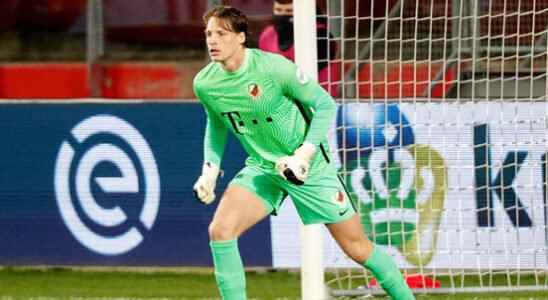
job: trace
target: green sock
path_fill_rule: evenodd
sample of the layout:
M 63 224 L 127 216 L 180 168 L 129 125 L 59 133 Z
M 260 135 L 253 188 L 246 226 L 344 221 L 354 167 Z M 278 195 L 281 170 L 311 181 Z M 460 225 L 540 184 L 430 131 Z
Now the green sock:
M 246 300 L 246 291 L 245 272 L 238 248 L 237 239 L 226 241 L 211 241 L 210 243 L 215 269 L 215 276 L 218 288 L 223 300 Z
M 393 261 L 391 257 L 376 246 L 374 248 L 368 260 L 362 264 L 369 270 L 370 270 L 381 286 L 389 296 L 396 300 L 406 300 L 415 299 L 415 298 L 398 268 Z

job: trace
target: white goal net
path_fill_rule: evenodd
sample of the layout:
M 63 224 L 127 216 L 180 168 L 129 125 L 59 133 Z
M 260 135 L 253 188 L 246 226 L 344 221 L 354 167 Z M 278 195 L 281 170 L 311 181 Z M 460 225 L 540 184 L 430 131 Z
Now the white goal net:
M 328 83 L 332 94 L 336 94 L 340 104 L 333 139 L 332 151 L 351 195 L 359 207 L 362 223 L 370 238 L 391 254 L 405 273 L 411 286 L 427 293 L 468 291 L 537 290 L 548 289 L 548 210 L 547 206 L 548 148 L 548 79 L 547 75 L 548 43 L 548 0 L 388 0 L 354 1 L 325 0 L 317 5 L 324 10 L 319 22 L 326 22 L 329 32 L 317 40 L 329 44 L 327 57 L 320 55 L 320 66 L 329 65 Z M 358 295 L 377 292 L 371 276 L 347 258 L 332 241 L 326 239 L 325 266 L 327 270 L 327 284 L 334 295 Z

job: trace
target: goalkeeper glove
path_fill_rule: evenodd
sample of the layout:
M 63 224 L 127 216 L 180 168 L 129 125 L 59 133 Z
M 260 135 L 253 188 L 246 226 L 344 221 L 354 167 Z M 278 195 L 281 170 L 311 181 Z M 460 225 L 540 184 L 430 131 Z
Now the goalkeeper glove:
M 297 148 L 292 156 L 287 156 L 280 158 L 276 164 L 276 169 L 281 176 L 290 182 L 299 185 L 303 185 L 308 175 L 309 171 L 309 167 L 310 161 L 313 157 L 315 153 L 315 147 L 312 143 L 306 142 Z
M 196 198 L 201 202 L 206 205 L 212 203 L 215 199 L 215 195 L 214 191 L 216 184 L 217 178 L 220 172 L 220 168 L 210 162 L 204 162 L 202 169 L 202 173 L 196 182 L 193 187 L 193 191 Z

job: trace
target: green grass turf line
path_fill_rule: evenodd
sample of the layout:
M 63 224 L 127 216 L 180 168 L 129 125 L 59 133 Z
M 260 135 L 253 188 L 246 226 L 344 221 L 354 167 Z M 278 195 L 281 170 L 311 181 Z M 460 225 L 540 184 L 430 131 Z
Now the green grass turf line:
M 218 296 L 214 278 L 212 273 L 148 272 L 131 272 L 119 271 L 115 272 L 93 271 L 76 271 L 64 269 L 32 270 L 25 270 L 3 269 L 0 273 L 0 300 L 19 299 L 25 299 L 39 297 L 50 297 L 66 299 L 73 298 L 138 298 L 142 299 L 151 298 L 184 299 L 214 298 Z M 265 273 L 247 272 L 248 294 L 251 298 L 270 299 L 276 299 L 281 292 L 287 297 L 297 298 L 300 292 L 300 285 L 298 273 L 282 272 L 269 272 Z
M 0 300 L 155 300 L 218 299 L 217 287 L 211 271 L 191 272 L 156 271 L 150 272 L 128 271 L 83 271 L 64 268 L 34 269 L 21 269 L 5 268 L 0 270 Z M 274 272 L 247 272 L 248 293 L 249 299 L 282 300 L 292 300 L 299 299 L 300 293 L 299 272 L 276 271 Z M 459 300 L 548 300 L 548 292 L 492 293 L 446 295 L 418 295 L 417 299 L 424 300 L 436 300 L 440 299 Z M 377 297 L 374 299 L 388 299 L 385 297 Z

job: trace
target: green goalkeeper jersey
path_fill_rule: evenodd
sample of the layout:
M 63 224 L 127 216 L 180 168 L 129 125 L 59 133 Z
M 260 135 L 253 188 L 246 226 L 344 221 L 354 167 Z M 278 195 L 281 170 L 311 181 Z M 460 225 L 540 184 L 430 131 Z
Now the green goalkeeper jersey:
M 245 50 L 245 60 L 237 71 L 229 72 L 223 69 L 219 63 L 211 62 L 196 75 L 193 86 L 196 95 L 205 108 L 208 117 L 204 139 L 204 159 L 220 166 L 229 129 L 238 139 L 249 156 L 246 165 L 254 165 L 266 170 L 274 171 L 275 161 L 284 156 L 291 155 L 305 141 L 314 144 L 317 150 L 311 165 L 311 174 L 320 169 L 317 164 L 330 161 L 326 137 L 336 112 L 336 105 L 330 95 L 316 82 L 305 75 L 290 61 L 280 55 L 249 48 Z

